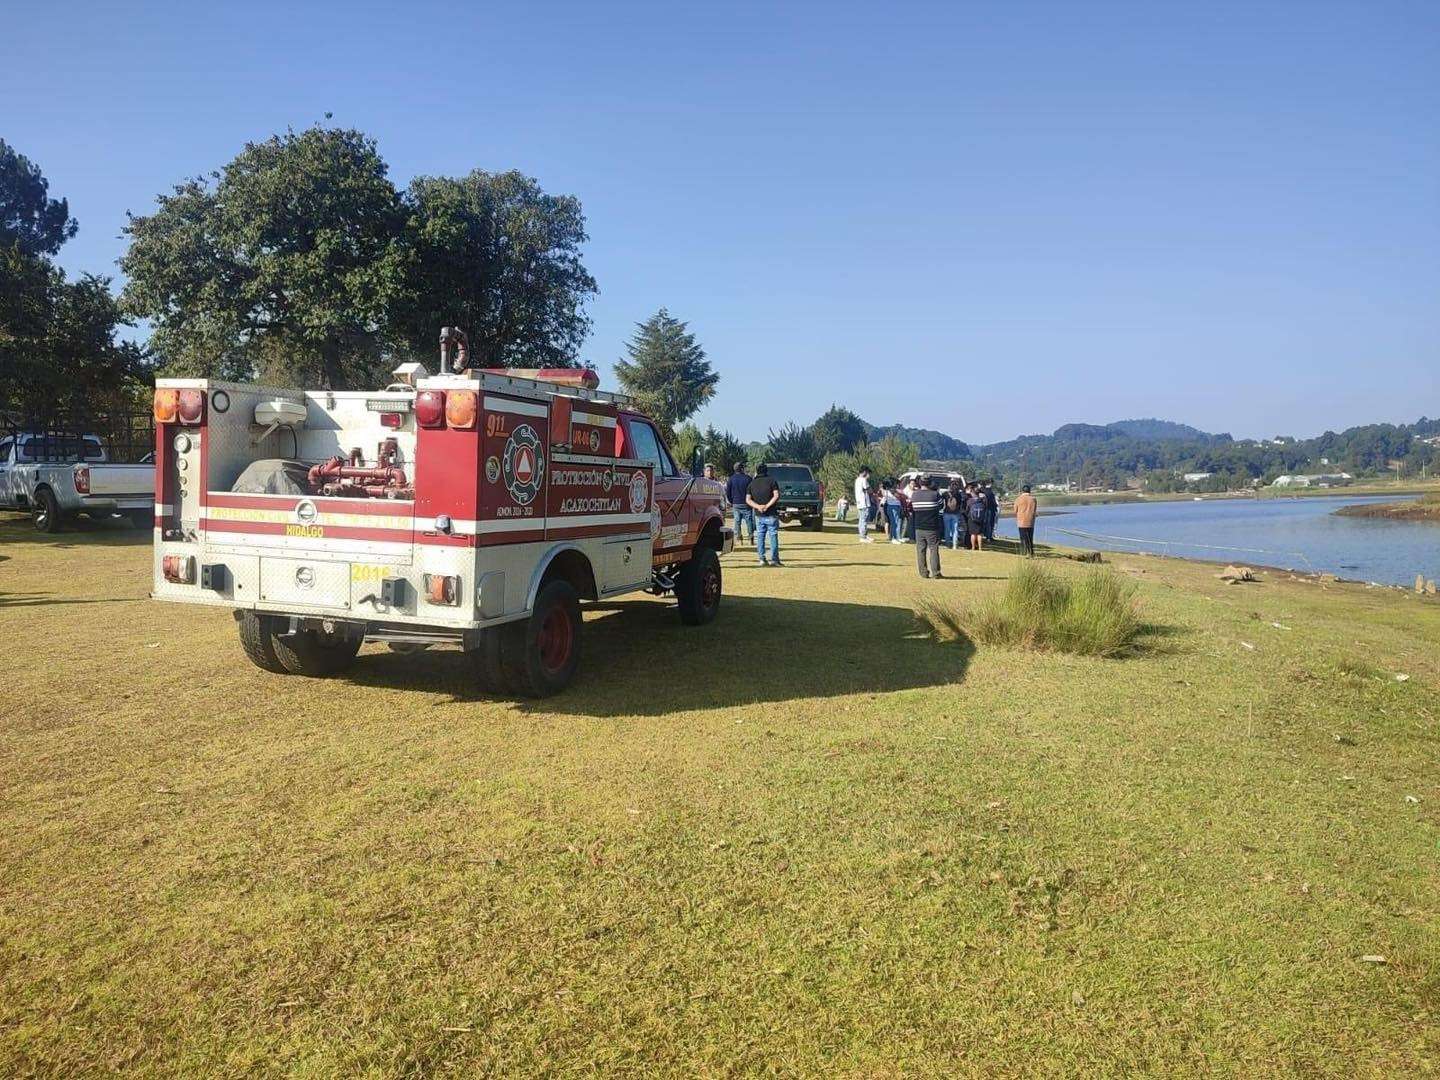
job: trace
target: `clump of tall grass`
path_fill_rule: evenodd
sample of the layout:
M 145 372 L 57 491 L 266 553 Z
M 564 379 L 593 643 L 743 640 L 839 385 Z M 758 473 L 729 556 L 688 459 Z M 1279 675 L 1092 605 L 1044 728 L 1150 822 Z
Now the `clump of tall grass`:
M 969 607 L 951 604 L 929 594 L 915 602 L 915 615 L 937 640 L 946 641 L 967 637 L 974 642 L 1041 651 L 1055 651 L 1094 657 L 1116 657 L 1134 648 L 1141 626 L 1134 585 L 1110 570 L 1095 570 L 1074 581 L 1030 562 L 1014 571 L 1003 590 Z

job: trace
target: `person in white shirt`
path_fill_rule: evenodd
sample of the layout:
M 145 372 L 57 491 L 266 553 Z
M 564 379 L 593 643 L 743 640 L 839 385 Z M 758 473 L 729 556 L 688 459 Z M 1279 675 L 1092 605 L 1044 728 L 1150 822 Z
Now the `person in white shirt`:
M 870 471 L 868 467 L 862 467 L 854 481 L 854 502 L 857 512 L 858 533 L 859 541 L 863 543 L 871 543 L 874 541 L 867 535 L 870 504 L 870 496 L 869 481 Z

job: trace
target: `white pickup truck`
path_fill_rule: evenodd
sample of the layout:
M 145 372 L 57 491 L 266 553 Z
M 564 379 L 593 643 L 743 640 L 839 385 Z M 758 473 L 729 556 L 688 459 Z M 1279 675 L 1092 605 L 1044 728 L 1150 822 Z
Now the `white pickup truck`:
M 80 513 L 97 519 L 118 515 L 126 517 L 135 527 L 152 528 L 154 509 L 154 465 L 150 464 L 111 464 L 101 439 L 96 435 L 58 436 L 22 432 L 0 437 L 0 508 L 31 513 L 36 529 L 46 533 L 60 531 L 69 517 Z

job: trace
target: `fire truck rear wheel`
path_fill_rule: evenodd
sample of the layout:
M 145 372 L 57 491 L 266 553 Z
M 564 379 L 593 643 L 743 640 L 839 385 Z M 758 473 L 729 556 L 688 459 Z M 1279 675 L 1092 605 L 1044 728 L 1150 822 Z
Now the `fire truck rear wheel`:
M 530 618 L 499 627 L 501 664 L 512 692 L 525 697 L 544 697 L 560 692 L 573 680 L 580 658 L 581 619 L 578 593 L 568 581 L 556 578 L 541 588 Z
M 362 637 L 339 634 L 325 634 L 316 630 L 303 630 L 295 634 L 274 634 L 271 639 L 275 653 L 285 670 L 290 673 L 311 677 L 324 677 L 339 673 L 352 665 L 363 641 Z
M 278 674 L 288 674 L 287 670 L 277 655 L 273 644 L 275 632 L 283 628 L 275 617 L 244 610 L 238 620 L 238 629 L 242 647 L 248 658 L 261 669 Z
M 702 625 L 711 622 L 717 615 L 722 593 L 722 579 L 720 562 L 716 552 L 711 548 L 700 548 L 689 561 L 682 565 L 676 576 L 674 589 L 682 621 L 688 625 Z

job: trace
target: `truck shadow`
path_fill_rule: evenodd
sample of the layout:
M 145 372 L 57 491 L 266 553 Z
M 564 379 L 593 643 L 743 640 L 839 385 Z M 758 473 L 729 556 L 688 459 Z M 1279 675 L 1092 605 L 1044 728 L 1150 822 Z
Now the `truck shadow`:
M 909 608 L 762 597 L 725 597 L 719 619 L 707 627 L 681 626 L 673 604 L 640 600 L 588 605 L 580 673 L 570 689 L 545 701 L 519 703 L 527 711 L 595 716 L 662 715 L 672 712 L 770 704 L 870 692 L 879 693 L 957 683 L 963 680 L 975 648 L 967 641 L 940 644 L 920 634 Z M 408 655 L 377 653 L 364 655 L 348 677 L 365 685 L 449 691 L 456 700 L 486 700 L 475 686 L 467 659 L 451 649 Z
M 135 529 L 126 522 L 117 520 L 97 521 L 85 518 L 77 518 L 66 522 L 64 530 L 57 533 L 42 533 L 35 530 L 29 518 L 6 512 L 0 515 L 0 544 L 27 544 L 59 548 L 107 546 L 118 547 L 149 546 L 154 538 L 150 529 Z

